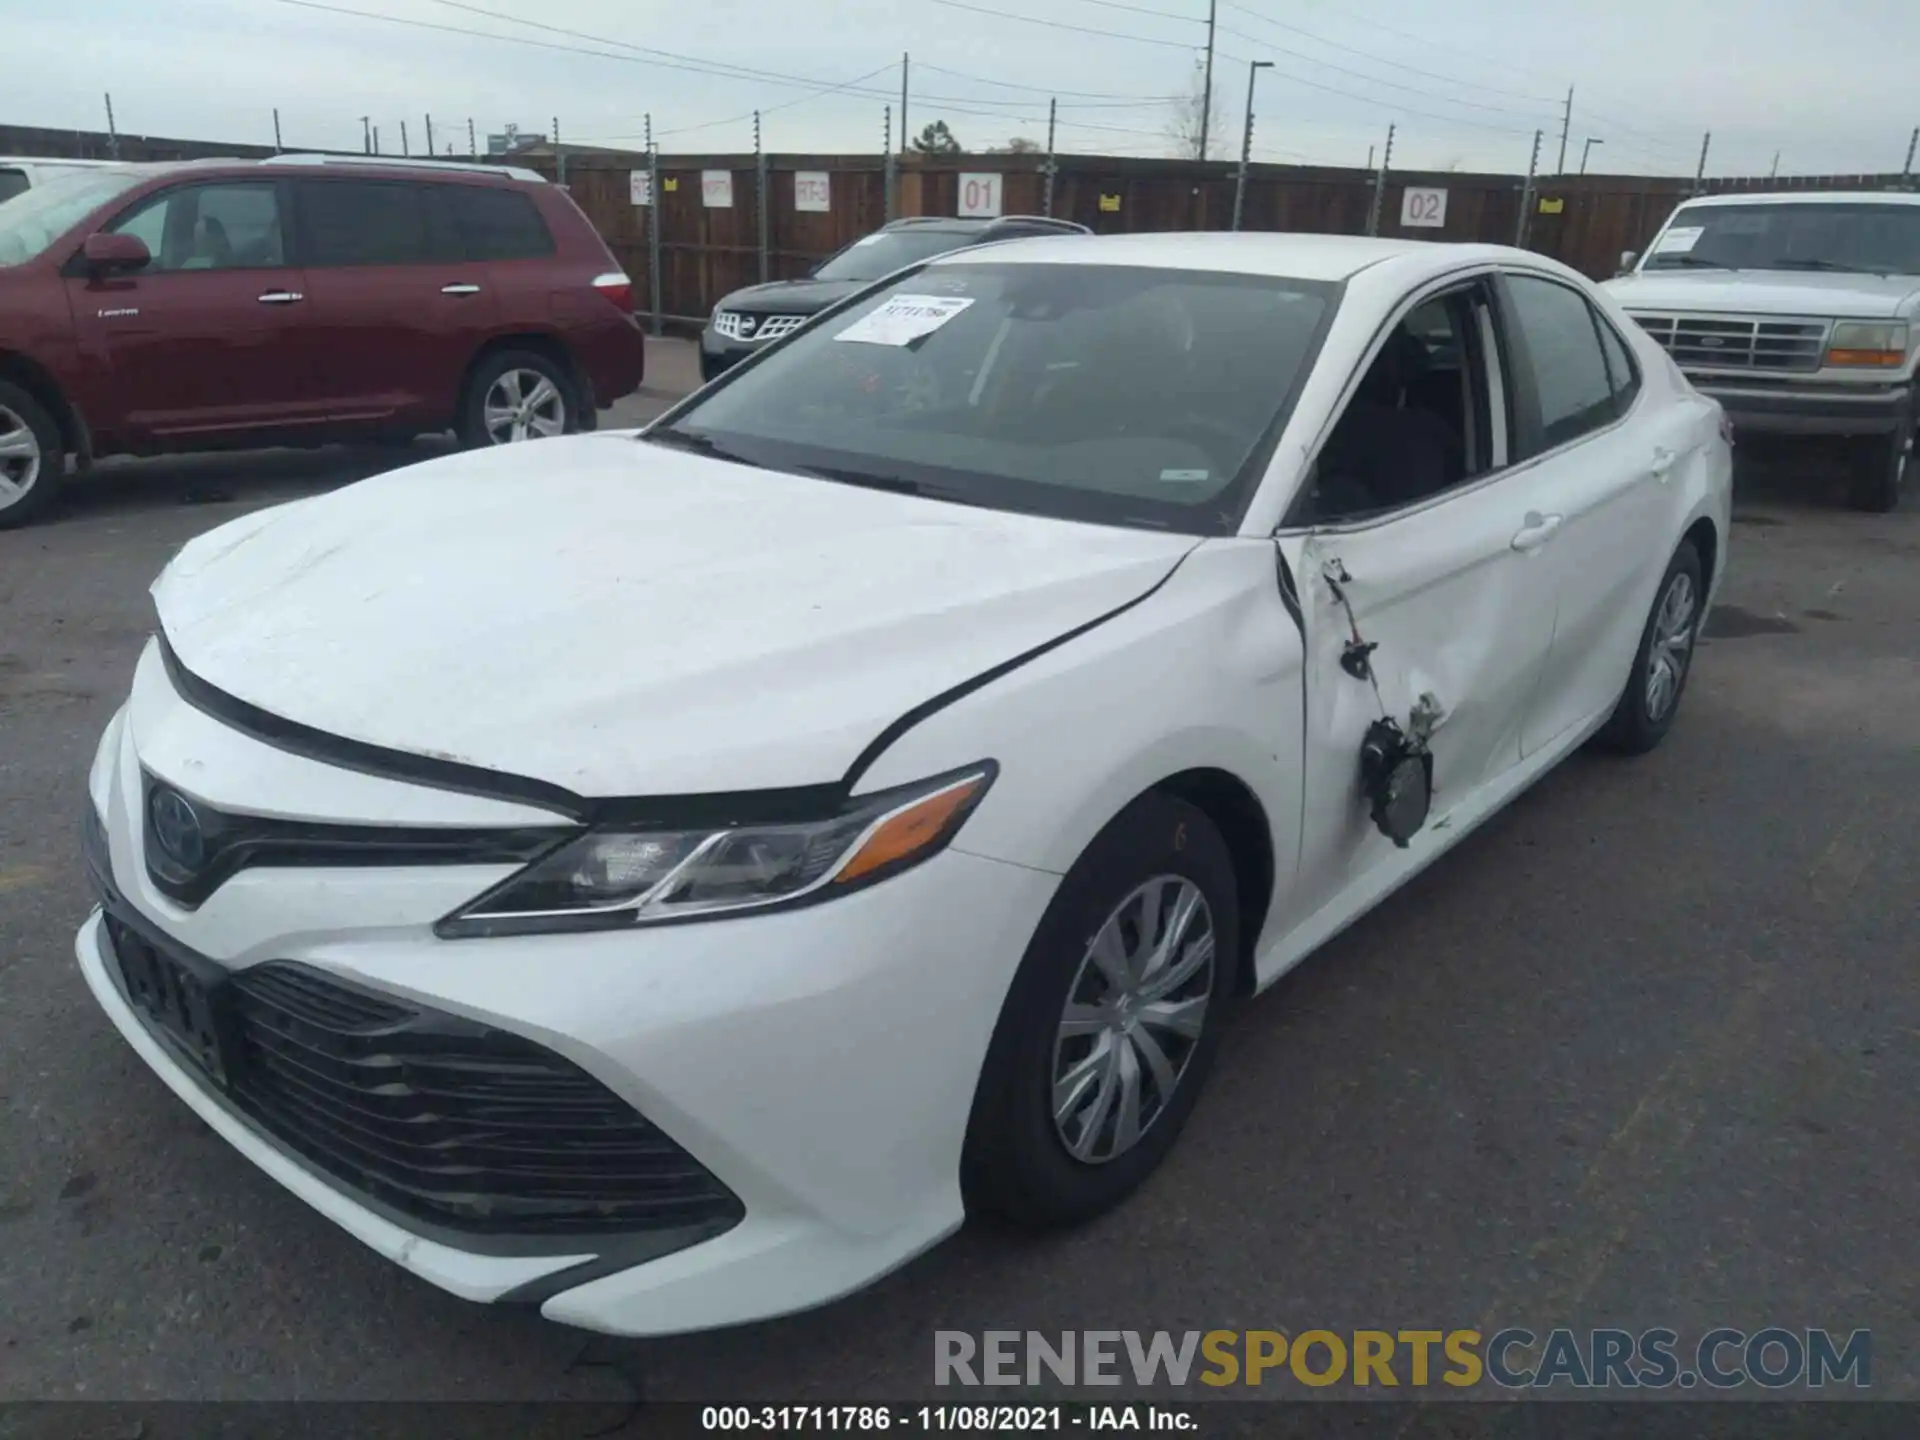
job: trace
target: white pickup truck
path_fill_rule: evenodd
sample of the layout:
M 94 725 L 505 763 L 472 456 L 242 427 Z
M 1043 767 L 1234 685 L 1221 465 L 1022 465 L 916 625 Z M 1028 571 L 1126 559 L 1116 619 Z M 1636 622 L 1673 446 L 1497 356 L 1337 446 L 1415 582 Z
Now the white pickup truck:
M 1690 200 L 1678 207 L 1643 256 L 1622 255 L 1622 273 L 1602 286 L 1657 339 L 1696 388 L 1720 402 L 1737 433 L 1829 436 L 1850 449 L 1853 503 L 1862 510 L 1887 511 L 1897 506 L 1916 431 L 1916 338 L 1920 338 L 1920 192 L 1727 194 Z

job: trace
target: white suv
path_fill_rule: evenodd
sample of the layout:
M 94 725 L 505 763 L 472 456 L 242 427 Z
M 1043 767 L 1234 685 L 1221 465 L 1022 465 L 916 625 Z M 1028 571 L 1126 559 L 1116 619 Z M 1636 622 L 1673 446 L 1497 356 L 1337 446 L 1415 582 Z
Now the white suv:
M 1695 387 L 1720 402 L 1738 432 L 1830 436 L 1851 448 L 1854 505 L 1863 510 L 1888 511 L 1897 505 L 1916 432 L 1915 333 L 1920 327 L 1920 194 L 1896 192 L 1727 194 L 1688 201 L 1675 211 L 1643 257 L 1622 256 L 1622 274 L 1603 287 L 1657 339 Z
M 43 183 L 54 175 L 70 173 L 76 170 L 111 167 L 118 162 L 50 157 L 20 157 L 0 155 L 0 203 Z

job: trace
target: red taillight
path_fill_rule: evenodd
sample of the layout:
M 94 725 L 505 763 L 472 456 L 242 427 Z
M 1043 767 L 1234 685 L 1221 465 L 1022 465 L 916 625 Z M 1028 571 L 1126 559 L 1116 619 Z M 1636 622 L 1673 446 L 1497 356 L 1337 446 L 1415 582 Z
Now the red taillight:
M 632 313 L 632 282 L 626 274 L 619 272 L 608 272 L 595 277 L 592 283 L 594 290 L 624 313 Z

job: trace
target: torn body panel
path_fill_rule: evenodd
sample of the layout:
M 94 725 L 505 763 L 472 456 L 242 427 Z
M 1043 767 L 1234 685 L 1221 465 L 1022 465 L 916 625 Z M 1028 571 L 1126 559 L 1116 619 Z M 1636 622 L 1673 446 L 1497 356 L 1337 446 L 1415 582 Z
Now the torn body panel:
M 1279 539 L 1301 592 L 1306 631 L 1307 713 L 1300 865 L 1288 909 L 1303 923 L 1395 852 L 1395 844 L 1376 827 L 1361 765 L 1361 748 L 1382 718 L 1431 756 L 1432 810 L 1418 848 L 1447 815 L 1520 761 L 1520 737 L 1554 633 L 1556 597 L 1550 570 L 1511 546 L 1525 519 L 1521 502 L 1497 481 L 1449 498 L 1443 509 L 1424 509 L 1361 527 L 1284 535 Z

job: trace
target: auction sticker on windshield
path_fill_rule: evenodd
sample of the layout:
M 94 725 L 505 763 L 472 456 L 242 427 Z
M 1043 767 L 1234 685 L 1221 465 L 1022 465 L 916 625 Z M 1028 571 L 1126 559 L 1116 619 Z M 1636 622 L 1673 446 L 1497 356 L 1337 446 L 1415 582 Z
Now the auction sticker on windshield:
M 1654 248 L 1655 253 L 1684 253 L 1690 251 L 1704 231 L 1704 226 L 1682 226 L 1670 228 L 1662 235 Z
M 937 330 L 974 303 L 974 298 L 913 294 L 896 294 L 881 306 L 834 336 L 835 340 L 903 347 Z

